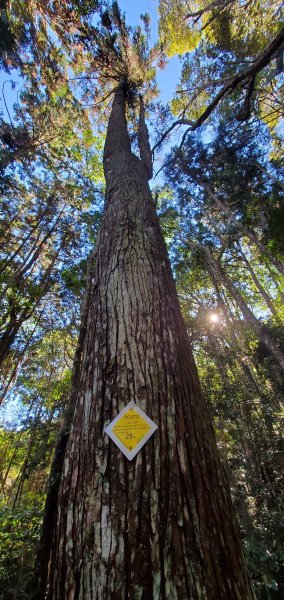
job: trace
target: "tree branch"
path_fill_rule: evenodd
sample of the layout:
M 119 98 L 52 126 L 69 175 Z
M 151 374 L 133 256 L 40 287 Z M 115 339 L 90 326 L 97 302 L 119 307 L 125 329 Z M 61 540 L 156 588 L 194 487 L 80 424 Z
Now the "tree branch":
M 247 120 L 250 116 L 251 112 L 251 100 L 254 89 L 254 86 L 256 74 L 255 72 L 251 77 L 248 86 L 244 103 L 243 108 L 243 109 L 237 117 L 238 120 L 243 121 Z
M 277 52 L 284 42 L 284 28 L 282 28 L 278 34 L 264 49 L 253 62 L 250 66 L 244 69 L 231 78 L 221 89 L 212 101 L 207 107 L 198 119 L 194 122 L 188 119 L 181 118 L 176 121 L 166 130 L 157 143 L 153 146 L 152 153 L 157 149 L 176 126 L 181 125 L 188 125 L 190 126 L 188 131 L 193 131 L 200 127 L 209 117 L 217 106 L 225 96 L 232 93 L 241 82 L 247 79 L 254 80 L 258 72 L 267 66 L 276 52 Z
M 208 118 L 215 108 L 220 102 L 224 96 L 231 93 L 241 82 L 249 78 L 253 77 L 266 66 L 267 66 L 275 53 L 284 41 L 284 27 L 278 34 L 265 48 L 255 61 L 248 67 L 233 77 L 228 82 L 219 92 L 201 115 L 192 126 L 192 131 L 196 129 Z
M 187 119 L 181 118 L 174 122 L 164 133 L 161 137 L 159 141 L 156 143 L 152 149 L 152 153 L 154 153 L 155 149 L 157 149 L 176 126 L 181 125 L 187 125 L 192 126 L 194 125 L 193 121 Z
M 185 17 L 185 19 L 196 18 L 197 16 L 197 20 L 205 13 L 216 7 L 220 10 L 222 10 L 229 4 L 233 3 L 236 0 L 224 0 L 226 1 L 220 3 L 220 0 L 213 0 L 212 2 L 203 8 L 197 11 L 192 13 L 188 13 Z

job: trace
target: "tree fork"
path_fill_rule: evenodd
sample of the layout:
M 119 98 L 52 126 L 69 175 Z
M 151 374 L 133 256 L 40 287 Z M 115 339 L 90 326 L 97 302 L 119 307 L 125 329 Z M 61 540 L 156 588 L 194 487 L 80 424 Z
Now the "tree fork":
M 66 449 L 59 494 L 57 520 L 49 569 L 47 599 L 52 600 L 172 600 L 252 600 L 253 594 L 246 574 L 227 481 L 219 456 L 207 407 L 202 395 L 171 272 L 169 260 L 148 185 L 148 173 L 143 162 L 132 153 L 126 124 L 124 91 L 120 87 L 115 94 L 105 142 L 104 167 L 106 182 L 106 198 L 105 211 L 97 244 L 94 279 L 74 414 Z M 157 431 L 132 462 L 128 462 L 115 445 L 104 434 L 104 428 L 130 400 L 134 400 L 159 426 Z

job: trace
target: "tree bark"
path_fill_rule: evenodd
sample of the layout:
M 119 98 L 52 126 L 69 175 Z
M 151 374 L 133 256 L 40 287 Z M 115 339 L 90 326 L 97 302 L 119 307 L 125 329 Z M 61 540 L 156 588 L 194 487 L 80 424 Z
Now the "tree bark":
M 123 88 L 119 88 L 115 95 L 105 143 L 104 166 L 107 187 L 105 212 L 97 244 L 96 267 L 74 416 L 65 455 L 60 489 L 57 522 L 49 571 L 48 598 L 54 600 L 186 600 L 251 600 L 253 596 L 246 574 L 227 481 L 220 461 L 206 404 L 202 397 L 189 343 L 181 314 L 165 245 L 148 185 L 148 173 L 142 161 L 132 153 L 127 129 Z M 104 433 L 104 428 L 130 400 L 134 400 L 158 426 L 158 430 L 131 463 Z
M 153 177 L 153 173 L 152 154 L 150 145 L 149 140 L 148 131 L 145 120 L 145 113 L 144 104 L 142 96 L 140 96 L 139 124 L 138 135 L 138 144 L 140 153 L 140 157 L 143 164 L 146 170 L 149 181 Z

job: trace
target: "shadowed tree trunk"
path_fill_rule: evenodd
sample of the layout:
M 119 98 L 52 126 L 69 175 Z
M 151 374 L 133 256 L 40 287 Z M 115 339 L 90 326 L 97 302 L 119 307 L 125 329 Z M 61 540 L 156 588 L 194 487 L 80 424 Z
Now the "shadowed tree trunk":
M 49 568 L 48 599 L 53 600 L 163 600 L 167 599 L 252 600 L 253 596 L 246 574 L 227 481 L 220 461 L 206 404 L 202 398 L 196 370 L 181 314 L 165 245 L 148 185 L 150 171 L 148 158 L 141 155 L 141 160 L 132 154 L 126 125 L 124 92 L 121 86 L 115 94 L 105 145 L 104 166 L 107 187 L 105 212 L 98 240 L 92 293 L 74 414 L 63 466 L 58 502 L 58 513 Z M 104 428 L 130 400 L 134 400 L 157 424 L 158 430 L 130 463 L 104 433 Z M 144 130 L 144 141 L 139 144 L 141 153 L 146 142 Z

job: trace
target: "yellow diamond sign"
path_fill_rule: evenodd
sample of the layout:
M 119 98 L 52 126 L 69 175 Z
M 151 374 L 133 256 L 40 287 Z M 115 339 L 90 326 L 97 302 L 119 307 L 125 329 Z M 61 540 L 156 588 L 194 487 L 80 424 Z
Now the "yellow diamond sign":
M 105 429 L 105 433 L 112 439 L 128 459 L 132 460 L 158 427 L 154 423 L 132 400 Z
M 137 411 L 134 407 L 130 407 L 128 411 L 121 416 L 113 427 L 112 430 L 119 439 L 126 447 L 130 451 L 134 449 L 137 445 L 149 431 L 151 427 L 147 421 Z

